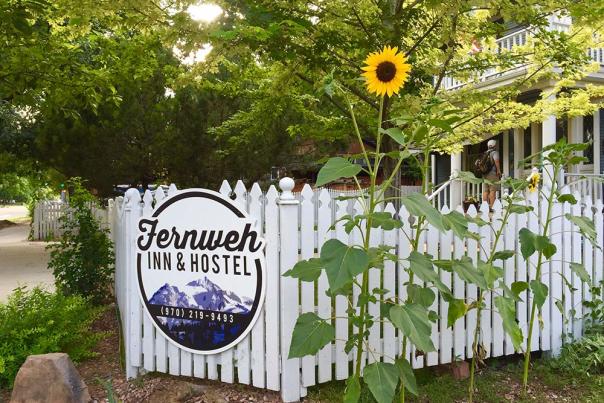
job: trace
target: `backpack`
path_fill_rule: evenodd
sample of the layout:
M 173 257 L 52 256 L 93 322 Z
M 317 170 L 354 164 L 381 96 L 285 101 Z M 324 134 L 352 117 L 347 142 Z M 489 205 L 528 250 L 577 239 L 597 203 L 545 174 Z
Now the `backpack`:
M 474 166 L 475 175 L 478 177 L 483 177 L 481 176 L 488 174 L 492 170 L 494 163 L 491 153 L 494 150 L 487 150 L 475 161 Z

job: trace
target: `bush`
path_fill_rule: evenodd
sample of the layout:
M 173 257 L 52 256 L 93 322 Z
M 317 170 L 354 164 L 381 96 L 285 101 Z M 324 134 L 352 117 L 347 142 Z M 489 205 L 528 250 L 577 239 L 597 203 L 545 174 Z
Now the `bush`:
M 13 382 L 18 370 L 29 355 L 56 352 L 63 352 L 68 353 L 71 359 L 75 362 L 94 356 L 92 349 L 104 334 L 93 334 L 89 329 L 90 325 L 99 315 L 103 308 L 93 308 L 86 299 L 80 296 L 65 296 L 60 293 L 52 293 L 36 287 L 30 290 L 23 288 L 17 289 L 10 295 L 7 304 L 0 304 L 0 386 L 12 387 Z
M 563 347 L 560 356 L 551 362 L 554 368 L 564 372 L 588 376 L 604 373 L 604 334 L 598 333 L 589 333 L 579 340 L 575 342 L 567 344 Z
M 90 207 L 97 201 L 83 188 L 80 181 L 76 179 L 69 182 L 69 186 L 73 186 L 73 193 L 70 199 L 70 206 L 69 213 L 61 217 L 64 233 L 59 243 L 50 245 L 51 256 L 48 266 L 53 272 L 57 288 L 66 295 L 78 294 L 90 298 L 95 302 L 106 301 L 111 293 L 111 282 L 114 269 L 113 263 L 114 259 L 112 244 L 108 236 L 108 231 L 102 229 L 94 217 Z

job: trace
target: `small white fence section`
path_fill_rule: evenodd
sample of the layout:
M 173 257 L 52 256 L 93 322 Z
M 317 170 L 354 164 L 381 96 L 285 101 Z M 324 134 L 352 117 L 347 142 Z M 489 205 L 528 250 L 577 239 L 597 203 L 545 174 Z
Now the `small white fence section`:
M 32 239 L 44 241 L 49 240 L 58 240 L 64 233 L 62 218 L 65 214 L 70 214 L 69 204 L 61 201 L 56 201 L 44 200 L 38 202 L 35 207 L 32 223 Z M 102 228 L 107 229 L 109 227 L 107 210 L 92 202 L 90 206 L 93 215 Z
M 47 240 L 57 238 L 62 235 L 62 224 L 60 218 L 65 214 L 67 207 L 66 202 L 45 200 L 37 203 L 34 209 L 34 214 L 32 224 L 32 234 L 33 240 Z
M 331 298 L 326 295 L 328 284 L 325 273 L 313 284 L 281 276 L 299 260 L 316 256 L 327 239 L 336 238 L 348 244 L 361 244 L 361 233 L 346 234 L 342 223 L 337 223 L 333 229 L 334 220 L 344 215 L 362 213 L 358 201 L 350 212 L 347 200 L 334 200 L 327 190 L 322 190 L 317 199 L 309 186 L 305 186 L 298 198 L 292 194 L 290 184 L 280 194 L 273 185 L 264 195 L 257 183 L 248 192 L 240 180 L 233 190 L 225 181 L 219 192 L 230 196 L 255 218 L 266 240 L 267 283 L 264 311 L 249 336 L 235 348 L 216 355 L 198 355 L 179 349 L 156 331 L 148 315 L 144 314 L 137 287 L 135 241 L 139 217 L 152 214 L 154 204 L 168 196 L 161 190 L 145 193 L 143 198 L 135 188 L 108 204 L 116 255 L 116 291 L 125 341 L 127 377 L 134 377 L 146 370 L 239 383 L 280 391 L 284 401 L 295 401 L 305 396 L 307 387 L 337 379 L 346 379 L 351 372 L 355 354 L 343 351 L 351 328 L 346 313 L 349 303 L 356 304 L 358 292 L 349 298 L 342 296 Z M 594 285 L 603 279 L 603 250 L 593 246 L 577 232 L 572 223 L 564 218 L 565 212 L 595 220 L 598 246 L 604 247 L 604 220 L 602 200 L 593 204 L 591 198 L 574 193 L 579 203 L 574 205 L 554 203 L 550 236 L 558 251 L 543 269 L 542 280 L 550 290 L 542 312 L 543 328 L 534 331 L 533 350 L 559 352 L 566 334 L 581 338 L 583 330 L 582 316 L 586 313 L 581 301 L 590 300 L 590 287 L 584 284 L 572 273 L 568 262 L 582 263 L 592 276 Z M 446 325 L 448 303 L 437 297 L 432 308 L 441 316 L 433 326 L 432 340 L 438 351 L 416 356 L 414 347 L 407 354 L 414 368 L 449 363 L 457 359 L 469 359 L 472 355 L 473 330 L 477 320 L 475 309 L 449 329 Z M 496 246 L 497 250 L 515 250 L 517 255 L 502 263 L 505 283 L 509 286 L 515 281 L 534 280 L 535 255 L 525 262 L 520 255 L 519 230 L 524 227 L 540 232 L 547 203 L 539 203 L 537 193 L 530 193 L 525 203 L 536 209 L 532 212 L 512 216 Z M 421 236 L 421 250 L 441 259 L 467 257 L 486 260 L 485 252 L 492 247 L 493 235 L 489 227 L 471 224 L 470 229 L 480 234 L 481 240 L 460 240 L 450 232 L 442 233 L 430 226 Z M 323 348 L 317 355 L 296 359 L 287 359 L 292 332 L 297 316 L 304 312 L 315 312 L 323 318 L 331 318 L 336 330 L 336 341 Z M 485 297 L 486 306 L 481 315 L 481 337 L 488 358 L 514 354 L 513 344 L 503 331 L 502 319 L 492 306 L 493 294 Z M 378 360 L 391 362 L 401 354 L 402 335 L 388 322 L 376 321 L 371 329 L 368 344 L 370 350 L 362 359 L 362 366 Z M 369 289 L 380 287 L 390 290 L 384 297 L 405 299 L 408 275 L 403 269 L 408 263 L 402 260 L 397 264 L 387 261 L 383 270 L 371 269 L 369 276 Z M 383 244 L 392 245 L 401 260 L 410 253 L 407 237 L 414 237 L 408 214 L 404 207 L 397 212 L 389 203 L 384 210 L 393 213 L 403 221 L 403 228 L 387 231 L 376 229 L 372 233 L 372 246 Z M 452 291 L 456 298 L 476 299 L 477 286 L 465 283 L 454 273 L 439 271 L 440 278 Z M 478 211 L 471 205 L 467 213 L 472 217 L 479 216 L 496 227 L 501 226 L 502 204 L 497 200 L 492 214 L 484 203 Z M 526 336 L 529 313 L 526 290 L 517 306 L 517 320 Z M 370 303 L 369 313 L 377 317 L 381 314 L 379 303 Z M 167 195 L 178 192 L 172 184 Z M 575 288 L 571 291 L 565 285 L 566 280 Z M 446 205 L 440 210 L 445 213 L 451 210 Z M 564 314 L 557 307 L 562 306 Z

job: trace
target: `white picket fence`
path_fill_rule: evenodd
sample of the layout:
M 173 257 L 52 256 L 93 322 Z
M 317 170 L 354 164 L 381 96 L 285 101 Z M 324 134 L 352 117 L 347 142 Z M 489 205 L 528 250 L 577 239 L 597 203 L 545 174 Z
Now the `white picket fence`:
M 264 311 L 249 336 L 235 348 L 216 355 L 197 355 L 179 349 L 156 331 L 149 316 L 144 313 L 137 288 L 135 242 L 139 217 L 152 215 L 154 204 L 167 196 L 163 191 L 146 192 L 142 198 L 137 190 L 131 188 L 125 196 L 110 202 L 108 209 L 116 255 L 115 285 L 126 349 L 127 378 L 132 378 L 147 370 L 251 385 L 281 392 L 284 402 L 295 401 L 305 396 L 307 387 L 337 379 L 346 379 L 351 372 L 356 354 L 343 351 L 350 329 L 346 313 L 349 302 L 356 303 L 358 292 L 350 300 L 342 295 L 332 299 L 325 294 L 328 284 L 325 272 L 315 283 L 299 282 L 294 278 L 280 276 L 299 260 L 316 256 L 327 239 L 336 238 L 348 244 L 360 244 L 360 232 L 345 233 L 342 222 L 330 229 L 335 219 L 350 213 L 346 200 L 334 200 L 326 189 L 316 199 L 310 187 L 305 186 L 298 200 L 285 185 L 282 194 L 273 186 L 264 195 L 257 183 L 248 191 L 240 180 L 233 189 L 225 181 L 220 189 L 221 194 L 230 195 L 258 221 L 266 239 L 267 283 Z M 573 224 L 564 218 L 564 212 L 595 219 L 598 246 L 604 247 L 604 220 L 602 200 L 593 205 L 591 196 L 574 193 L 577 200 L 586 200 L 573 206 L 555 203 L 550 237 L 558 250 L 543 270 L 543 282 L 548 285 L 550 292 L 543 309 L 543 328 L 534 332 L 532 350 L 560 352 L 564 334 L 580 337 L 583 331 L 583 301 L 590 299 L 590 290 L 570 270 L 568 261 L 583 263 L 597 285 L 603 278 L 603 249 L 595 248 L 574 229 Z M 438 351 L 415 357 L 415 349 L 408 350 L 407 357 L 415 369 L 472 357 L 473 330 L 477 320 L 475 309 L 451 328 L 446 327 L 447 303 L 441 298 L 434 301 L 433 308 L 442 318 L 433 325 L 432 340 Z M 505 284 L 509 286 L 515 281 L 526 281 L 534 278 L 535 256 L 531 257 L 528 265 L 520 256 L 518 232 L 524 226 L 538 233 L 546 204 L 540 203 L 535 192 L 524 202 L 535 207 L 534 212 L 512 216 L 496 246 L 498 250 L 516 250 L 518 255 L 503 262 Z M 298 315 L 304 312 L 315 312 L 323 318 L 331 318 L 336 330 L 336 341 L 323 348 L 317 355 L 296 359 L 287 359 L 293 328 Z M 451 232 L 441 233 L 431 226 L 421 236 L 421 250 L 441 259 L 466 255 L 473 259 L 483 258 L 492 243 L 492 233 L 488 226 L 480 227 L 472 223 L 470 229 L 480 233 L 481 241 L 457 239 Z M 481 319 L 481 335 L 488 357 L 515 354 L 511 340 L 504 334 L 501 317 L 492 306 L 492 295 L 487 293 Z M 401 354 L 401 335 L 390 323 L 375 321 L 368 340 L 370 351 L 362 357 L 362 366 L 380 360 L 391 362 Z M 371 269 L 368 288 L 383 287 L 390 290 L 384 297 L 406 298 L 407 273 L 402 269 L 408 262 L 386 262 L 383 270 Z M 397 212 L 389 203 L 384 210 L 397 215 L 403 223 L 403 229 L 388 231 L 376 229 L 372 236 L 372 246 L 383 244 L 391 245 L 402 260 L 410 253 L 407 238 L 413 236 L 405 207 Z M 477 298 L 477 286 L 465 283 L 455 274 L 441 270 L 440 277 L 457 298 Z M 467 213 L 473 217 L 478 216 L 498 227 L 503 206 L 497 201 L 492 214 L 484 203 L 478 212 L 472 205 Z M 527 296 L 525 291 L 517 307 L 517 320 L 526 335 L 528 311 Z M 380 316 L 379 303 L 369 305 L 370 315 Z M 574 292 L 565 287 L 562 275 L 575 287 Z M 357 201 L 351 214 L 358 214 L 361 210 Z M 562 301 L 564 316 L 556 306 L 556 301 Z M 178 191 L 172 184 L 167 195 Z M 450 211 L 448 206 L 443 206 L 442 213 Z
M 32 223 L 32 239 L 45 241 L 59 239 L 63 234 L 63 224 L 60 218 L 69 213 L 69 205 L 63 201 L 43 200 L 37 203 L 34 209 L 34 213 Z M 109 228 L 107 210 L 95 204 L 91 204 L 91 210 L 98 223 L 104 228 Z

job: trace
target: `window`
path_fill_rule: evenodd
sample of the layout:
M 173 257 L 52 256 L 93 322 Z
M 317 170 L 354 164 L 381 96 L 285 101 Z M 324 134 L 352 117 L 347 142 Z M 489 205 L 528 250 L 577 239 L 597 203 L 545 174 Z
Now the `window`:
M 527 158 L 531 155 L 532 145 L 532 139 L 531 126 L 530 126 L 524 129 L 524 157 L 522 158 Z
M 560 141 L 563 138 L 567 140 L 568 142 L 568 119 L 564 118 L 558 118 L 560 119 L 556 119 L 556 142 Z
M 593 115 L 588 115 L 583 117 L 583 142 L 590 142 L 588 148 L 584 150 L 583 154 L 588 160 L 587 164 L 594 164 L 594 149 L 593 145 L 594 137 L 594 119 Z

